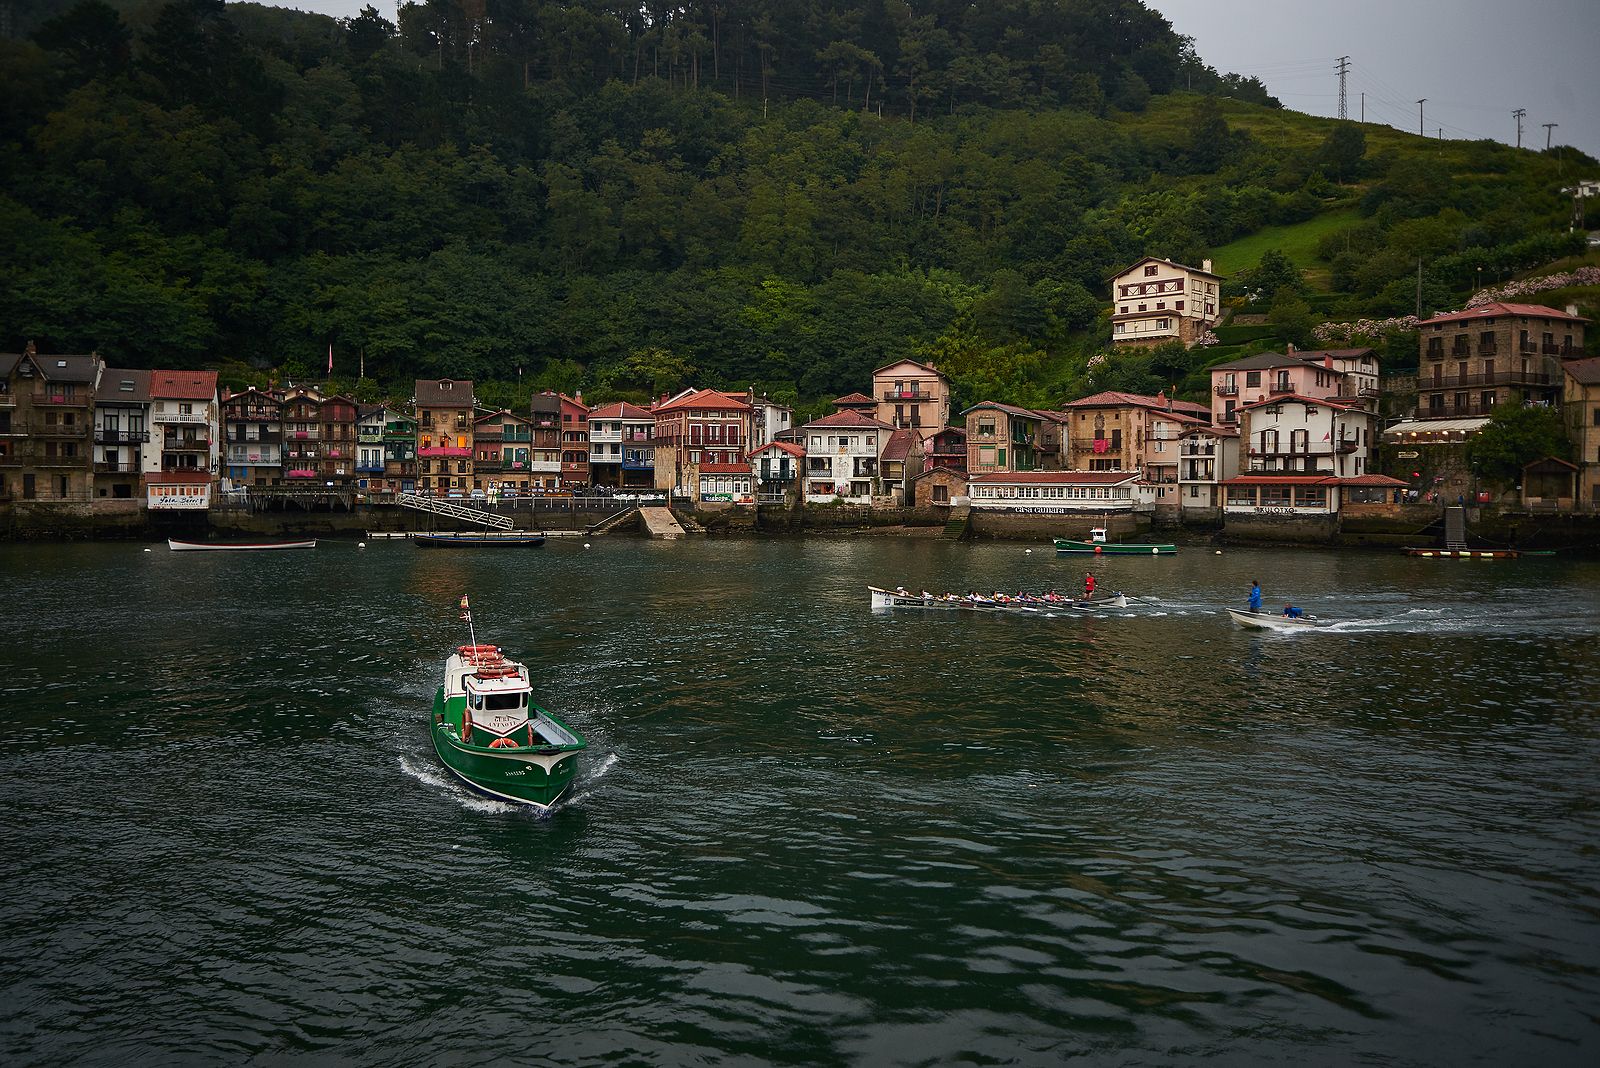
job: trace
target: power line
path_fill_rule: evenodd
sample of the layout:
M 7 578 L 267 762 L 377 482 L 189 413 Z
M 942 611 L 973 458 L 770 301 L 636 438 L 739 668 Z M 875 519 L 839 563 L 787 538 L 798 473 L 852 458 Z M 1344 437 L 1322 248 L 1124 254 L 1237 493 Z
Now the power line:
M 1551 132 L 1560 125 L 1556 123 L 1547 123 L 1542 124 L 1547 131 L 1547 144 L 1546 149 L 1549 150 L 1551 146 Z
M 1526 109 L 1519 107 L 1511 112 L 1516 121 L 1516 146 L 1519 150 L 1521 146 L 1523 127 L 1522 121 L 1526 114 Z
M 1425 132 L 1423 126 L 1423 106 L 1427 98 L 1419 98 L 1416 102 L 1419 109 L 1419 136 L 1425 136 Z
M 1348 55 L 1338 58 L 1338 77 L 1339 81 L 1338 100 L 1338 119 L 1347 120 L 1347 105 L 1346 98 L 1347 76 L 1350 58 Z

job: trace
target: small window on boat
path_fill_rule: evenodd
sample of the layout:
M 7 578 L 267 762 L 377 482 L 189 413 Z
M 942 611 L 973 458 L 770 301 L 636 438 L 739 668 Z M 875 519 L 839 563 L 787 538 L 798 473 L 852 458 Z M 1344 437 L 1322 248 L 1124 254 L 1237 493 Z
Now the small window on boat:
M 487 695 L 485 699 L 489 710 L 512 710 L 522 708 L 526 694 L 519 693 L 500 693 Z

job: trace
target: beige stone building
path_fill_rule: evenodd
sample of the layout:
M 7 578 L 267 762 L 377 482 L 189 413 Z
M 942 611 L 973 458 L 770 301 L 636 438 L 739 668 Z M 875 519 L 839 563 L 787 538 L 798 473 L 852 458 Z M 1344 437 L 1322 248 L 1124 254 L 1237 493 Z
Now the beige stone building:
M 414 397 L 417 420 L 418 492 L 425 495 L 470 495 L 474 476 L 474 451 L 475 399 L 472 381 L 440 380 L 416 380 Z
M 1585 320 L 1572 309 L 1564 311 L 1544 306 L 1497 302 L 1434 317 L 1419 324 L 1419 364 L 1415 418 L 1422 419 L 1489 418 L 1495 407 L 1506 402 L 1558 404 L 1562 393 L 1561 360 L 1582 357 Z
M 915 429 L 924 440 L 945 428 L 950 414 L 951 397 L 948 380 L 931 365 L 903 359 L 876 369 L 873 373 L 873 396 L 876 406 L 873 414 L 877 420 L 894 427 Z
M 1564 409 L 1577 463 L 1574 509 L 1582 511 L 1600 511 L 1600 357 L 1567 361 L 1563 368 L 1564 394 Z

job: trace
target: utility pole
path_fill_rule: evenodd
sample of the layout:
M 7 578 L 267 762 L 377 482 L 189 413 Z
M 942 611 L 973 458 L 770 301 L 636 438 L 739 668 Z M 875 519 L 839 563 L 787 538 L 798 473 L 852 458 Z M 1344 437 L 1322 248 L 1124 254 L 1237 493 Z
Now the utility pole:
M 1547 152 L 1551 146 L 1551 133 L 1554 128 L 1558 127 L 1559 124 L 1555 123 L 1547 123 L 1542 124 L 1547 131 Z
M 1418 263 L 1417 285 L 1416 296 L 1416 309 L 1415 314 L 1417 319 L 1421 320 L 1422 266 L 1422 260 L 1419 256 Z
M 1365 94 L 1363 90 L 1360 95 L 1361 121 L 1364 125 L 1364 100 Z
M 1416 101 L 1419 107 L 1419 136 L 1425 136 L 1423 125 L 1423 105 L 1427 98 L 1422 98 Z
M 1347 119 L 1346 84 L 1348 67 L 1350 56 L 1339 57 L 1337 71 L 1339 76 L 1338 117 L 1341 121 Z
M 1522 121 L 1526 114 L 1526 108 L 1519 108 L 1512 111 L 1512 115 L 1516 121 L 1516 147 L 1520 149 L 1521 145 L 1523 125 Z

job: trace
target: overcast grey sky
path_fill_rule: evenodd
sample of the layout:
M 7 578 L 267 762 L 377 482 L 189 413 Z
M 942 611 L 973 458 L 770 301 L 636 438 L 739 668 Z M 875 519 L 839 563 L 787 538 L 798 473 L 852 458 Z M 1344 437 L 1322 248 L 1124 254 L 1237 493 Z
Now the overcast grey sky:
M 1525 107 L 1523 146 L 1544 147 L 1547 123 L 1558 123 L 1553 142 L 1570 144 L 1600 157 L 1600 0 L 1144 0 L 1170 20 L 1177 31 L 1193 38 L 1199 55 L 1214 68 L 1259 77 L 1287 108 L 1330 117 L 1338 113 L 1336 58 L 1351 56 L 1347 85 L 1348 115 L 1359 119 L 1362 93 L 1366 93 L 1366 119 L 1417 132 L 1419 98 L 1424 98 L 1423 126 L 1430 137 L 1442 127 L 1446 138 L 1490 138 L 1514 144 L 1516 125 L 1512 110 Z
M 1523 146 L 1544 146 L 1544 123 L 1558 123 L 1553 139 L 1600 157 L 1600 0 L 1144 0 L 1167 17 L 1179 32 L 1193 37 L 1201 57 L 1219 70 L 1258 76 L 1287 108 L 1320 115 L 1337 115 L 1336 57 L 1351 56 L 1346 93 L 1350 118 L 1360 118 L 1364 91 L 1366 120 L 1418 130 L 1417 98 L 1424 98 L 1423 126 L 1430 137 L 1442 127 L 1446 138 L 1492 138 L 1512 144 L 1516 136 L 1512 109 L 1525 108 Z M 394 0 L 282 0 L 281 5 L 348 18 L 369 1 L 392 20 Z

